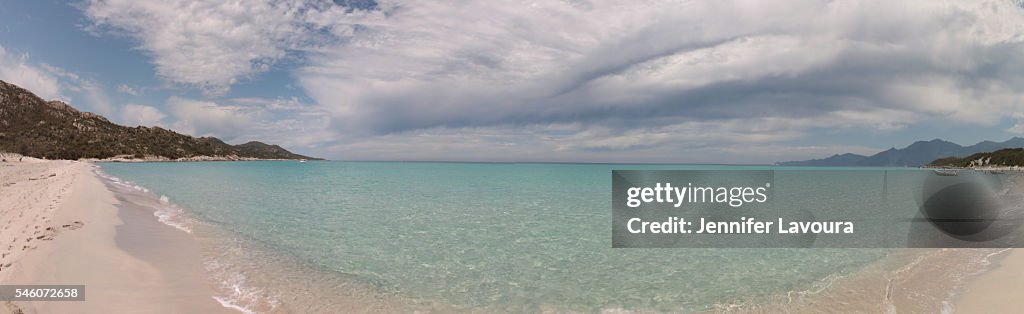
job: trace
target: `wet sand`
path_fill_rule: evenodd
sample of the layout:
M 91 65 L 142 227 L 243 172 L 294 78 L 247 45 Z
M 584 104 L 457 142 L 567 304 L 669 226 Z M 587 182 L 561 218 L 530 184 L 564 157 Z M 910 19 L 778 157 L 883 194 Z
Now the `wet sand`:
M 0 196 L 0 218 L 8 223 L 0 235 L 0 241 L 19 244 L 4 258 L 0 278 L 4 284 L 52 284 L 85 285 L 86 301 L 40 301 L 6 302 L 0 312 L 53 313 L 192 312 L 204 313 L 237 312 L 223 307 L 212 298 L 213 293 L 206 278 L 195 242 L 189 234 L 159 223 L 151 210 L 118 198 L 92 171 L 92 164 L 64 161 L 0 163 L 0 177 L 6 186 Z

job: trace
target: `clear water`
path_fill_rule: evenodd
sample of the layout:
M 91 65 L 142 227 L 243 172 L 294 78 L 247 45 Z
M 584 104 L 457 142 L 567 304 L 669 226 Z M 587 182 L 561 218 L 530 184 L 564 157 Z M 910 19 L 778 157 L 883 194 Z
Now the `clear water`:
M 880 249 L 611 249 L 611 169 L 762 169 L 767 167 L 643 165 L 433 163 L 301 162 L 262 162 L 154 163 L 102 163 L 103 171 L 142 186 L 168 198 L 198 220 L 213 224 L 239 238 L 259 244 L 263 251 L 252 256 L 287 256 L 312 266 L 318 273 L 305 273 L 303 280 L 316 280 L 324 274 L 341 274 L 395 295 L 477 309 L 516 312 L 544 310 L 592 312 L 610 308 L 667 311 L 697 311 L 712 305 L 750 300 L 783 292 L 809 290 L 831 275 L 853 272 L 889 253 Z

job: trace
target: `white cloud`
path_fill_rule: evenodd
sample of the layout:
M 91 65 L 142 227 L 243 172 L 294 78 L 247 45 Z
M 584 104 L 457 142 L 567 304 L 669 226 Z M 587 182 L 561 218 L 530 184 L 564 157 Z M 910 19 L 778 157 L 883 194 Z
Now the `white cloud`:
M 130 86 L 126 84 L 121 84 L 117 86 L 117 90 L 122 93 L 134 96 L 138 96 L 142 95 L 142 91 L 138 88 Z
M 305 48 L 320 26 L 305 22 L 305 12 L 316 9 L 330 2 L 308 3 L 301 1 L 201 1 L 179 0 L 154 1 L 112 0 L 90 0 L 84 8 L 84 13 L 93 22 L 92 28 L 126 34 L 139 42 L 140 48 L 152 54 L 158 75 L 172 82 L 198 86 L 211 95 L 222 95 L 236 82 L 268 70 L 272 64 L 288 55 L 288 50 Z
M 507 122 L 555 121 L 581 115 L 606 117 L 638 110 L 685 117 L 824 114 L 836 110 L 872 110 L 884 108 L 986 123 L 999 118 L 995 111 L 1008 107 L 1005 96 L 1018 96 L 1019 90 L 1001 88 L 1005 83 L 987 72 L 990 62 L 1022 67 L 1011 52 L 1020 52 L 1024 20 L 1019 9 L 1008 2 L 861 2 L 857 3 L 796 1 L 787 3 L 735 1 L 706 3 L 655 2 L 644 5 L 595 2 L 582 8 L 562 1 L 529 6 L 490 2 L 471 5 L 430 2 L 407 3 L 386 19 L 388 26 L 368 30 L 344 45 L 311 56 L 312 63 L 300 72 L 300 80 L 313 98 L 330 106 L 345 125 L 386 131 L 467 123 L 479 125 Z M 860 97 L 860 108 L 846 106 Z M 411 115 L 395 115 L 395 111 L 416 113 Z
M 58 78 L 44 69 L 38 67 L 29 63 L 29 55 L 25 54 L 17 55 L 5 50 L 3 46 L 0 46 L 0 79 L 27 89 L 46 100 L 62 99 L 60 86 Z
M 80 109 L 90 110 L 106 115 L 113 113 L 112 105 L 105 93 L 102 85 L 95 81 L 83 78 L 73 72 L 44 63 L 31 64 L 28 54 L 14 55 L 0 46 L 0 80 L 4 80 L 27 89 L 45 100 L 60 100 L 72 103 Z M 76 104 L 71 95 L 76 95 L 84 98 L 86 104 Z M 80 105 L 88 105 L 85 109 Z
M 1010 127 L 1011 128 L 1006 129 L 1007 132 L 1014 134 L 1024 134 L 1024 123 L 1017 123 Z
M 337 132 L 329 128 L 330 120 L 328 116 L 308 104 L 301 104 L 295 99 L 272 99 L 258 98 L 226 99 L 218 101 L 189 99 L 180 97 L 170 97 L 165 104 L 170 116 L 165 119 L 157 119 L 165 122 L 171 129 L 196 136 L 215 136 L 232 143 L 239 143 L 254 140 L 277 144 L 293 149 L 300 148 L 309 150 L 337 140 Z
M 479 127 L 452 129 L 435 128 L 341 140 L 324 152 L 336 158 L 351 160 L 435 160 L 458 161 L 509 161 L 622 162 L 677 162 L 681 160 L 697 163 L 760 163 L 766 160 L 775 161 L 805 159 L 809 156 L 826 156 L 839 152 L 870 154 L 878 152 L 878 148 L 833 144 L 813 146 L 792 145 L 777 141 L 801 135 L 795 134 L 765 132 L 758 141 L 745 135 L 741 129 L 720 128 L 695 134 L 667 133 L 656 130 L 609 136 L 613 131 L 606 128 L 590 129 L 571 124 L 521 127 Z
M 196 136 L 208 136 L 217 135 L 226 140 L 230 140 L 238 136 L 250 121 L 253 116 L 240 107 L 220 105 L 212 101 L 196 100 L 178 97 L 171 97 L 167 102 L 167 108 L 178 121 L 172 126 L 176 130 Z
M 99 83 L 89 80 L 84 80 L 79 82 L 79 86 L 73 86 L 72 88 L 80 91 L 92 108 L 102 115 L 112 115 L 114 112 L 114 107 L 112 103 L 109 99 L 103 86 Z
M 122 123 L 129 126 L 160 126 L 166 115 L 158 109 L 156 107 L 136 104 L 126 104 L 120 111 Z
M 84 98 L 88 106 L 84 108 L 76 100 L 69 97 L 64 101 L 73 102 L 81 110 L 93 111 L 103 115 L 112 115 L 114 112 L 114 106 L 107 95 L 103 85 L 94 80 L 81 77 L 76 73 L 44 63 L 40 65 L 46 71 L 64 80 L 62 86 Z
M 93 0 L 84 8 L 95 27 L 127 33 L 151 56 L 160 76 L 172 82 L 197 86 L 213 94 L 222 94 L 236 81 L 254 76 L 283 59 L 293 58 L 297 83 L 327 116 L 322 123 L 345 135 L 333 145 L 342 154 L 373 152 L 389 156 L 462 156 L 474 149 L 519 156 L 629 156 L 628 152 L 642 146 L 649 153 L 716 152 L 759 142 L 763 155 L 822 130 L 844 128 L 859 132 L 894 132 L 923 121 L 949 121 L 989 127 L 1005 121 L 1008 113 L 1018 109 L 1024 86 L 1024 12 L 1011 1 L 724 1 L 702 2 L 667 1 L 549 1 L 526 3 L 511 1 L 458 2 L 382 0 L 376 11 L 350 11 L 323 1 L 161 1 Z M 187 115 L 189 128 L 216 130 L 215 112 L 205 117 Z M 507 149 L 517 143 L 533 143 L 536 149 Z M 721 141 L 709 142 L 686 133 L 706 134 Z M 247 115 L 236 107 L 231 115 Z

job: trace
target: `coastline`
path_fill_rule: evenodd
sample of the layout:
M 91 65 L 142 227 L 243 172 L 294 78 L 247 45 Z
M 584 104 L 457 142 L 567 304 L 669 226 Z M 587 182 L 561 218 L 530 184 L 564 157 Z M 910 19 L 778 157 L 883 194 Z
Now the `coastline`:
M 981 312 L 992 313 L 1018 313 L 1024 306 L 1024 299 L 1018 298 L 1020 291 L 1024 291 L 1024 249 L 1016 248 L 1012 248 L 999 251 L 991 256 L 991 265 L 984 271 L 977 274 L 974 279 L 967 283 L 960 293 L 954 297 L 953 306 L 956 311 L 971 313 Z M 1024 174 L 1018 174 L 1013 177 L 1013 186 L 1007 191 L 1011 194 L 1024 195 Z M 1013 170 L 1019 170 L 1018 166 Z
M 8 221 L 0 240 L 23 243 L 27 249 L 7 254 L 0 261 L 0 282 L 7 284 L 86 284 L 87 297 L 85 302 L 17 302 L 0 306 L 0 313 L 33 312 L 213 312 L 234 313 L 252 310 L 270 312 L 338 310 L 365 311 L 441 310 L 445 312 L 469 312 L 473 310 L 424 300 L 410 300 L 394 295 L 384 295 L 372 287 L 343 277 L 319 282 L 285 282 L 281 277 L 298 278 L 297 274 L 318 270 L 283 259 L 266 265 L 246 265 L 261 249 L 247 250 L 252 244 L 232 244 L 219 248 L 209 244 L 230 241 L 231 235 L 209 232 L 205 226 L 175 226 L 157 218 L 153 212 L 170 202 L 166 199 L 159 199 L 143 188 L 124 183 L 96 172 L 93 165 L 87 162 L 29 160 L 24 162 L 0 163 L 0 183 L 5 184 L 5 193 L 0 194 L 0 217 Z M 815 312 L 823 309 L 870 312 L 1012 312 L 1024 304 L 1015 298 L 1015 292 L 1024 289 L 1024 251 L 979 249 L 909 249 L 896 251 L 890 256 L 849 274 L 826 277 L 806 291 L 793 291 L 774 296 L 745 299 L 715 307 L 709 311 L 762 312 Z M 217 287 L 217 271 L 240 272 L 248 276 L 242 284 L 254 287 L 262 294 L 283 297 L 280 304 L 239 304 L 223 298 L 225 287 Z M 205 258 L 211 249 L 224 264 L 211 266 Z M 329 291 L 343 285 L 346 295 L 330 295 Z M 313 295 L 292 295 L 304 289 L 321 292 Z M 235 254 L 224 247 L 246 252 Z M 267 261 L 274 258 L 264 257 L 254 260 Z
M 221 156 L 207 156 L 203 155 L 199 156 L 176 158 L 171 158 L 160 156 L 147 155 L 141 158 L 137 158 L 131 155 L 118 155 L 118 156 L 107 158 L 86 158 L 80 159 L 80 161 L 95 162 L 205 162 L 228 161 L 298 161 L 307 159 L 284 159 L 266 158 L 240 157 L 235 155 Z M 318 158 L 308 159 L 310 160 L 324 160 Z
M 0 240 L 19 244 L 15 252 L 7 252 L 0 277 L 5 284 L 81 284 L 86 286 L 86 301 L 54 301 L 4 302 L 0 312 L 26 313 L 73 312 L 79 313 L 175 311 L 179 312 L 236 313 L 216 302 L 203 270 L 196 243 L 190 235 L 158 222 L 151 209 L 135 205 L 116 193 L 95 174 L 90 163 L 75 161 L 44 161 L 31 159 L 23 162 L 0 163 L 5 191 L 0 197 L 0 207 L 7 225 L 0 235 Z
M 185 211 L 166 196 L 155 194 L 147 188 L 98 170 L 97 174 L 113 192 L 122 205 L 141 210 L 121 210 L 121 216 L 128 222 L 125 226 L 159 224 L 159 227 L 119 229 L 118 244 L 129 252 L 161 261 L 178 259 L 178 263 L 202 260 L 202 267 L 193 267 L 182 274 L 203 274 L 201 281 L 213 289 L 202 297 L 211 297 L 224 308 L 244 313 L 294 313 L 321 312 L 384 313 L 418 312 L 438 310 L 447 313 L 462 312 L 466 310 L 431 301 L 413 300 L 394 295 L 347 275 L 316 268 L 287 254 L 273 254 L 259 243 L 238 236 L 214 222 L 200 219 Z M 176 236 L 187 235 L 192 239 L 180 247 L 165 248 L 167 241 L 153 242 L 151 233 L 157 229 L 164 230 L 163 234 Z M 181 261 L 180 256 L 183 252 L 193 257 Z M 164 267 L 179 267 L 175 264 L 164 263 Z M 309 273 L 319 273 L 315 278 L 308 277 Z

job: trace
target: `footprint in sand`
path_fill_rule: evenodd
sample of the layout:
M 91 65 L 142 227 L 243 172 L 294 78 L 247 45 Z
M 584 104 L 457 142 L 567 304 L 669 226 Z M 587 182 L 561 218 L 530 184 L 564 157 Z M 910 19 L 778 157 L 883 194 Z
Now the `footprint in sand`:
M 52 227 L 47 227 L 43 233 L 42 235 L 36 237 L 36 239 L 41 240 L 51 240 L 59 233 L 59 229 Z
M 78 229 L 84 226 L 84 223 L 80 221 L 75 221 L 70 224 L 66 224 L 62 225 L 62 227 L 69 230 L 73 230 Z

